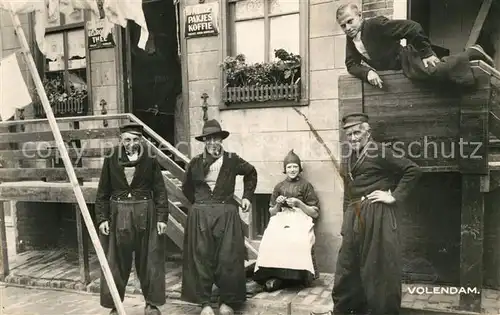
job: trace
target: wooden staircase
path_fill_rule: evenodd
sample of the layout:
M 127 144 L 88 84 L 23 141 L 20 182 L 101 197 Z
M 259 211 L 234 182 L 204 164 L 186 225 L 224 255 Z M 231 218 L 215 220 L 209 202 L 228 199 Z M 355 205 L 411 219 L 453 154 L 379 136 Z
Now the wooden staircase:
M 84 234 L 86 228 L 80 217 L 78 205 L 61 159 L 57 148 L 54 144 L 54 138 L 46 119 L 10 121 L 0 123 L 0 200 L 9 201 L 73 203 L 77 212 L 78 250 L 80 257 L 80 270 L 82 283 L 89 283 L 88 245 Z M 118 126 L 124 122 L 134 122 L 143 125 L 145 134 L 145 145 L 156 157 L 163 169 L 162 173 L 169 196 L 170 212 L 167 235 L 182 251 L 183 245 L 184 229 L 187 219 L 187 213 L 191 205 L 183 194 L 180 186 L 185 170 L 179 165 L 187 165 L 189 159 L 132 114 L 109 115 L 57 118 L 62 136 L 67 145 L 69 156 L 74 162 L 75 171 L 80 183 L 87 204 L 95 203 L 96 190 L 106 149 L 118 144 L 119 130 Z M 245 242 L 249 259 L 246 263 L 246 268 L 253 268 L 258 250 L 255 242 L 248 239 L 248 224 L 244 222 L 247 235 Z M 9 272 L 8 263 L 0 258 L 0 275 L 7 276 Z M 5 230 L 3 217 L 0 217 L 0 232 Z M 6 246 L 3 246 L 0 255 L 7 258 Z M 236 202 L 241 205 L 241 200 L 235 195 Z M 6 233 L 0 233 L 1 238 Z

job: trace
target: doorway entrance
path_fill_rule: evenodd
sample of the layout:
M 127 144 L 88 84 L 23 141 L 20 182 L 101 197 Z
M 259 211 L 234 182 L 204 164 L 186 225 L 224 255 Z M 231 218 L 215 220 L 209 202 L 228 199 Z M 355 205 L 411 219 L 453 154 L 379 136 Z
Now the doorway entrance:
M 125 86 L 125 112 L 131 112 L 163 138 L 174 146 L 183 141 L 184 136 L 179 134 L 182 130 L 183 118 L 176 121 L 175 117 L 183 114 L 181 93 L 182 89 L 182 75 L 178 44 L 179 35 L 176 14 L 179 7 L 171 0 L 150 0 L 143 3 L 143 10 L 150 35 L 144 51 L 137 46 L 140 36 L 140 27 L 134 22 L 130 21 L 123 35 L 125 40 L 124 51 L 124 68 L 125 82 L 129 81 Z

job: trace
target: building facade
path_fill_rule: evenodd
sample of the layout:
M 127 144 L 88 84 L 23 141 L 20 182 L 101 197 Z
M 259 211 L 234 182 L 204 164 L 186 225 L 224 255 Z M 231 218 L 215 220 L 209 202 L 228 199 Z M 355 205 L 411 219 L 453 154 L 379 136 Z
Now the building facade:
M 205 117 L 218 119 L 231 134 L 225 142 L 226 150 L 237 153 L 256 166 L 259 176 L 253 214 L 244 219 L 252 223 L 251 235 L 257 240 L 265 227 L 267 207 L 274 185 L 283 179 L 283 158 L 291 148 L 302 158 L 305 177 L 314 185 L 321 202 L 321 214 L 316 226 L 316 239 L 319 267 L 322 272 L 334 272 L 337 254 L 341 240 L 342 205 L 343 187 L 333 161 L 340 158 L 340 138 L 338 106 L 339 99 L 338 78 L 345 74 L 345 36 L 334 18 L 339 5 L 349 2 L 358 4 L 366 17 L 384 15 L 393 18 L 418 18 L 435 44 L 456 53 L 463 48 L 480 6 L 466 1 L 421 1 L 399 0 L 184 0 L 178 0 L 145 1 L 144 8 L 151 35 L 145 50 L 137 48 L 139 33 L 137 26 L 131 25 L 125 30 L 117 27 L 113 32 L 112 42 L 99 38 L 100 46 L 92 43 L 92 30 L 99 27 L 98 23 L 83 15 L 75 21 L 63 21 L 48 30 L 47 37 L 52 44 L 52 55 L 42 56 L 33 47 L 41 75 L 46 78 L 56 77 L 62 82 L 86 91 L 86 99 L 77 94 L 82 103 L 67 113 L 72 115 L 132 112 L 189 157 L 202 151 L 202 145 L 193 138 L 201 132 Z M 18 237 L 26 243 L 35 242 L 36 235 L 30 225 L 39 220 L 32 207 L 18 205 L 17 209 Z M 3 12 L 0 18 L 0 51 L 4 57 L 19 49 L 10 18 Z M 278 49 L 300 56 L 300 62 L 286 62 L 290 75 L 286 75 L 279 64 L 271 64 Z M 282 72 L 272 78 L 247 65 L 256 62 L 265 64 L 259 68 L 276 67 Z M 22 16 L 23 25 L 33 42 L 33 20 L 28 16 Z M 417 225 L 424 226 L 425 222 L 408 224 L 417 240 L 426 237 L 417 231 Z M 27 118 L 37 116 L 36 106 L 30 106 L 22 115 Z M 237 65 L 237 54 L 245 55 L 247 66 Z M 497 38 L 490 41 L 498 48 L 500 42 Z M 26 67 L 22 64 L 23 73 L 29 78 Z M 85 160 L 89 165 L 100 161 Z M 500 53 L 494 57 L 500 63 Z M 463 10 L 464 5 L 470 6 L 470 10 Z M 62 128 L 76 127 L 61 124 Z M 239 195 L 242 187 L 239 181 Z

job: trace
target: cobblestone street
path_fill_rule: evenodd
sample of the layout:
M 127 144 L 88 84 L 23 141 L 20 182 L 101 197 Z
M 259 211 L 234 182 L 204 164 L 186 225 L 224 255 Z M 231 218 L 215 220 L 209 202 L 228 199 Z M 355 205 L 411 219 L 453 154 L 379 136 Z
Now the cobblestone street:
M 65 314 L 86 315 L 106 315 L 110 311 L 99 306 L 99 295 L 81 292 L 74 292 L 46 289 L 38 289 L 23 287 L 0 285 L 0 303 L 1 309 L 0 314 L 5 315 L 61 315 Z M 199 314 L 200 308 L 191 304 L 183 303 L 177 300 L 167 300 L 166 304 L 160 308 L 164 315 L 190 315 Z M 140 315 L 144 314 L 144 303 L 141 297 L 137 295 L 130 295 L 125 298 L 124 305 L 127 315 Z M 285 312 L 274 311 L 261 309 L 257 310 L 250 307 L 245 311 L 239 315 L 284 315 Z

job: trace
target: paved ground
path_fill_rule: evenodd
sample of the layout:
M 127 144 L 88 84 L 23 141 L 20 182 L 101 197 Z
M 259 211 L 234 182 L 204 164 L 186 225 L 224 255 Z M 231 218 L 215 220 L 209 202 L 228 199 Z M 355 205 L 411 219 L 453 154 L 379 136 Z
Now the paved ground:
M 22 287 L 0 285 L 0 314 L 5 315 L 64 315 L 68 314 L 81 315 L 104 315 L 109 313 L 109 310 L 99 307 L 99 297 L 94 294 L 79 292 L 60 291 L 47 289 L 37 289 Z M 161 310 L 164 315 L 192 315 L 199 314 L 200 308 L 197 306 L 172 300 L 168 300 Z M 124 302 L 124 305 L 127 315 L 140 315 L 144 314 L 144 303 L 141 297 L 137 296 L 127 296 Z M 250 309 L 240 314 L 249 315 L 285 315 L 284 312 L 274 312 L 266 310 L 259 311 Z

